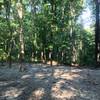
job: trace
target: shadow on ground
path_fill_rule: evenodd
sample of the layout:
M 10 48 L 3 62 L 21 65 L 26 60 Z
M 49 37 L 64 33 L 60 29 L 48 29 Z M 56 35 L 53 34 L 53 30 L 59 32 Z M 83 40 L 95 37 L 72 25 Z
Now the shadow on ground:
M 100 100 L 100 79 L 99 81 L 100 74 L 100 70 L 82 69 L 75 68 L 71 68 L 66 66 L 59 66 L 51 67 L 46 65 L 40 64 L 26 64 L 25 66 L 27 67 L 27 71 L 23 72 L 19 72 L 18 69 L 18 65 L 16 64 L 14 64 L 12 69 L 7 68 L 5 67 L 0 68 L 0 100 Z

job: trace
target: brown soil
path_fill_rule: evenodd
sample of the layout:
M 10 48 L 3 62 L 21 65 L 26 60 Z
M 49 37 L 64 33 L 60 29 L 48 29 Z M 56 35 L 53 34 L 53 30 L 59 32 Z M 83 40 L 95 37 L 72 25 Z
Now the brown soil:
M 56 67 L 40 64 L 25 64 L 23 65 L 27 68 L 26 69 L 24 72 L 20 72 L 19 69 L 19 65 L 17 64 L 13 64 L 13 66 L 10 70 L 7 66 L 0 66 L 0 100 L 100 100 L 100 69 L 97 70 L 87 69 L 72 68 L 67 66 L 54 66 Z

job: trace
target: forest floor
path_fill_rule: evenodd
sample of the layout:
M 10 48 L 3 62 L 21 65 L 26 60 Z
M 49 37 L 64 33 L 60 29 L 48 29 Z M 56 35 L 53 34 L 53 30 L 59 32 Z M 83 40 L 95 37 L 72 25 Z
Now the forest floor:
M 19 72 L 18 66 L 20 66 L 17 64 L 13 64 L 13 66 L 11 69 L 6 66 L 0 66 L 0 100 L 100 100 L 100 69 L 96 69 L 78 68 L 73 68 L 66 66 L 57 66 L 51 67 L 47 65 L 39 64 L 26 64 L 23 66 L 27 67 L 27 70 L 23 72 Z

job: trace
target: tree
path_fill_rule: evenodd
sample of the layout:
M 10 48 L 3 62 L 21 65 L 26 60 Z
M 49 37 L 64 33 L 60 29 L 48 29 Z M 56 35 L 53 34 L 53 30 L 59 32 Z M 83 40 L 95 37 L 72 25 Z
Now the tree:
M 97 0 L 96 3 L 96 28 L 95 41 L 95 54 L 96 58 L 95 56 L 96 60 L 96 64 L 99 65 L 100 65 L 100 18 L 99 20 L 100 14 L 100 6 L 99 2 L 100 4 L 99 0 Z
M 10 35 L 9 42 L 8 40 L 9 45 L 8 43 L 9 46 L 8 55 L 9 67 L 11 67 L 12 63 L 12 56 L 11 52 L 12 54 L 13 44 L 13 37 L 11 23 L 10 24 L 11 16 L 11 11 L 10 13 L 11 9 L 11 0 L 4 0 L 4 5 L 6 13 L 6 18 L 9 31 Z
M 17 3 L 17 10 L 19 21 L 19 30 L 18 28 L 19 34 L 20 48 L 20 69 L 21 71 L 24 70 L 23 68 L 24 54 L 24 41 L 23 28 L 23 13 L 24 15 L 23 8 L 23 3 L 22 5 L 23 1 L 24 0 L 19 0 Z

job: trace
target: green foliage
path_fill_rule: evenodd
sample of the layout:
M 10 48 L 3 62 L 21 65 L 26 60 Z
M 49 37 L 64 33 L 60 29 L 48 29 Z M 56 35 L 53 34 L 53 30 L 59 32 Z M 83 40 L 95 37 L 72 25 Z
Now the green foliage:
M 23 3 L 23 16 L 24 16 L 22 21 L 23 23 L 23 30 L 25 46 L 25 61 L 29 61 L 32 57 L 32 53 L 34 53 L 34 57 L 32 58 L 39 60 L 41 59 L 41 54 L 40 54 L 43 50 L 45 53 L 47 58 L 48 58 L 49 52 L 52 51 L 53 53 L 52 57 L 53 59 L 51 60 L 57 60 L 62 63 L 66 64 L 77 63 L 81 65 L 88 64 L 92 64 L 94 61 L 94 35 L 89 32 L 86 30 L 84 30 L 82 26 L 77 23 L 77 20 L 83 9 L 83 0 L 54 0 L 54 2 L 51 2 L 51 0 L 44 0 L 32 1 L 24 0 Z M 10 23 L 12 31 L 12 37 L 9 29 L 7 22 L 5 9 L 2 4 L 2 10 L 0 4 L 0 9 L 4 13 L 0 13 L 0 60 L 1 60 L 3 56 L 3 59 L 7 59 L 9 47 L 10 42 L 11 38 L 13 39 L 13 45 L 12 56 L 13 60 L 17 61 L 18 59 L 20 47 L 19 38 L 19 22 L 20 22 L 18 17 L 16 3 L 18 3 L 14 0 L 11 0 L 10 17 Z M 62 57 L 62 53 L 63 51 L 64 55 Z

